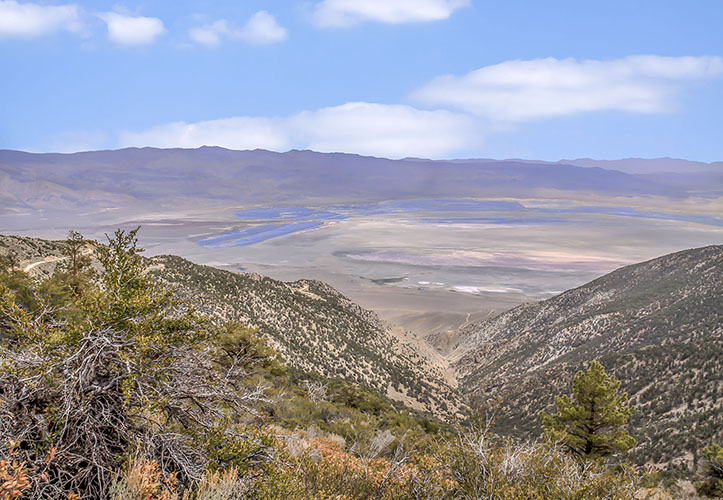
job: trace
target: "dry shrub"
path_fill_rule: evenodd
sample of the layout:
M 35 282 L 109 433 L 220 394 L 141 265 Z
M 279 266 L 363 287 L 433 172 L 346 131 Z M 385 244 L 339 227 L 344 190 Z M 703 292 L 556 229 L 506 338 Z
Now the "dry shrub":
M 178 495 L 175 490 L 177 479 L 174 473 L 164 476 L 157 462 L 140 457 L 136 457 L 128 463 L 126 471 L 115 478 L 109 490 L 109 500 L 178 500 Z
M 299 457 L 294 466 L 278 473 L 284 477 L 283 482 L 272 476 L 268 482 L 259 486 L 260 498 L 268 499 L 281 498 L 300 500 L 308 498 L 328 498 L 351 499 L 378 498 L 382 499 L 409 498 L 400 494 L 405 490 L 406 484 L 413 473 L 415 467 L 406 463 L 411 455 L 401 446 L 397 447 L 391 458 L 380 458 L 373 445 L 367 454 L 359 454 L 360 447 L 352 445 L 356 453 L 348 453 L 342 449 L 339 443 L 327 438 L 314 438 L 309 440 L 310 447 Z
M 640 487 L 640 475 L 633 469 L 622 465 L 612 468 L 599 461 L 580 461 L 553 444 L 542 442 L 517 444 L 506 440 L 502 441 L 489 432 L 489 425 L 473 425 L 465 429 L 459 429 L 457 437 L 444 448 L 441 458 L 454 484 L 454 498 L 477 500 L 487 499 L 502 500 L 532 499 L 539 500 L 633 500 Z
M 185 500 L 242 500 L 248 498 L 249 491 L 246 482 L 241 477 L 235 467 L 225 471 L 209 472 L 204 477 L 198 484 L 195 490 L 192 494 L 186 493 L 183 498 Z
M 31 489 L 31 481 L 27 471 L 22 464 L 15 462 L 11 462 L 7 460 L 0 460 L 0 500 L 12 500 L 21 498 L 27 490 Z

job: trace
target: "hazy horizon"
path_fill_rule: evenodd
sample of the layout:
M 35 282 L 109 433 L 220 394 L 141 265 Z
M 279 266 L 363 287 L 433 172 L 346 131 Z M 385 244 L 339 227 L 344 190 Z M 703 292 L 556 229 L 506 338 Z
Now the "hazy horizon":
M 519 161 L 539 163 L 549 163 L 553 164 L 568 163 L 576 166 L 587 167 L 585 165 L 575 163 L 588 161 L 604 163 L 608 162 L 612 163 L 629 161 L 660 162 L 686 162 L 694 164 L 716 165 L 723 163 L 723 159 L 707 161 L 688 158 L 663 156 L 657 157 L 611 157 L 607 158 L 579 157 L 574 158 L 566 156 L 556 159 L 550 159 L 527 157 L 506 157 L 502 158 L 484 157 L 451 157 L 438 159 L 412 156 L 400 158 L 394 158 L 340 151 L 332 151 L 326 152 L 309 149 L 298 149 L 294 148 L 282 150 L 277 150 L 262 148 L 237 149 L 205 144 L 195 147 L 166 147 L 144 146 L 131 146 L 119 148 L 81 150 L 68 152 L 58 151 L 41 151 L 1 148 L 0 151 L 18 152 L 41 155 L 46 154 L 72 155 L 86 153 L 146 149 L 169 150 L 196 150 L 206 148 L 216 148 L 231 151 L 245 152 L 262 151 L 281 154 L 297 152 L 306 152 L 326 154 L 339 154 L 374 158 L 397 161 L 412 160 L 437 161 L 489 161 L 502 162 Z

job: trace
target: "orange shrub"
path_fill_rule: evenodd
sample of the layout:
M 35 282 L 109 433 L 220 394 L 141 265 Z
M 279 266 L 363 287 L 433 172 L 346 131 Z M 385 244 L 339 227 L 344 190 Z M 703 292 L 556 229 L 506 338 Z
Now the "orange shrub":
M 17 462 L 10 462 L 6 460 L 0 460 L 0 500 L 11 500 L 23 497 L 24 491 L 31 489 L 31 481 L 29 476 L 23 465 Z

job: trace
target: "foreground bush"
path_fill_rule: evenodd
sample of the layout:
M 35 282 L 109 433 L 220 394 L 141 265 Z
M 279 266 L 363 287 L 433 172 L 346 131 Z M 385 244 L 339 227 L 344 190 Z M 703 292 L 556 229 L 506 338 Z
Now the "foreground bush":
M 540 442 L 525 444 L 514 444 L 508 441 L 499 442 L 486 426 L 473 425 L 460 431 L 456 440 L 445 449 L 446 465 L 454 482 L 454 498 L 477 499 L 527 499 L 554 500 L 633 499 L 640 486 L 640 475 L 633 469 L 620 465 L 612 468 L 600 461 L 581 461 L 552 442 Z
M 106 246 L 97 246 L 97 256 L 105 271 L 96 283 L 88 282 L 81 291 L 79 280 L 67 282 L 68 300 L 60 307 L 54 306 L 42 287 L 12 271 L 0 281 L 0 444 L 0 459 L 23 463 L 33 484 L 30 498 L 105 498 L 113 470 L 118 470 L 128 456 L 139 452 L 153 460 L 164 474 L 173 473 L 182 484 L 198 480 L 215 457 L 208 453 L 241 442 L 247 443 L 245 421 L 256 403 L 266 399 L 262 388 L 246 386 L 244 381 L 256 360 L 242 347 L 243 339 L 228 328 L 221 345 L 215 343 L 215 328 L 167 290 L 151 282 L 145 275 L 134 232 L 117 231 Z M 258 449 L 262 443 L 248 454 L 271 459 Z
M 306 452 L 285 463 L 279 462 L 262 473 L 240 472 L 234 468 L 219 472 L 210 472 L 200 481 L 182 493 L 167 485 L 169 478 L 160 477 L 158 469 L 143 463 L 132 468 L 114 484 L 113 491 L 123 491 L 125 496 L 113 496 L 113 500 L 231 499 L 288 500 L 325 499 L 376 499 L 391 500 L 414 499 L 534 500 L 632 500 L 640 497 L 640 478 L 634 471 L 624 468 L 609 470 L 601 464 L 582 464 L 555 447 L 542 443 L 519 445 L 506 442 L 495 443 L 492 435 L 478 429 L 468 429 L 449 442 L 441 443 L 433 449 L 417 450 L 397 446 L 388 457 L 357 454 L 345 451 L 339 443 L 323 438 L 310 438 Z M 139 473 L 147 479 L 138 480 Z

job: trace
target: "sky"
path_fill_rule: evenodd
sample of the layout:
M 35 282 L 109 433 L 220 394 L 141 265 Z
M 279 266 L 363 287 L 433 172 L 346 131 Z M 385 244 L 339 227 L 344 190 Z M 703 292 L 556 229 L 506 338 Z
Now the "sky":
M 0 148 L 40 152 L 68 152 L 136 146 L 175 147 L 221 146 L 233 149 L 337 151 L 387 157 L 464 158 L 474 157 L 554 160 L 573 158 L 675 157 L 708 162 L 723 160 L 723 0 L 602 0 L 266 0 L 202 1 L 178 0 L 81 2 L 0 0 Z

